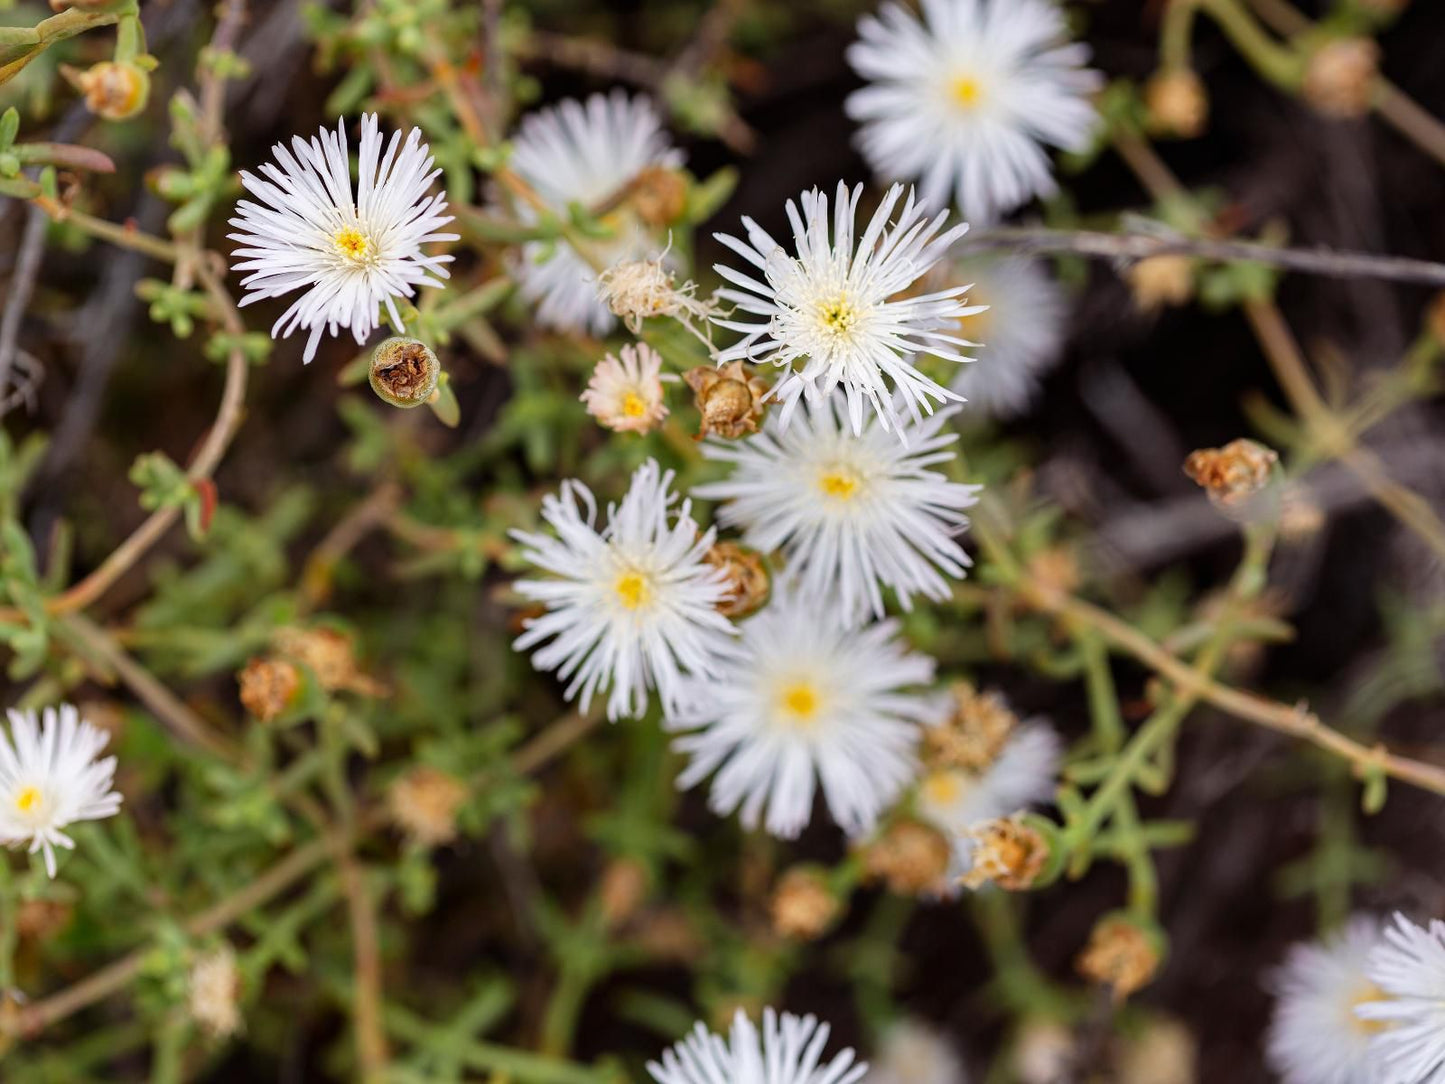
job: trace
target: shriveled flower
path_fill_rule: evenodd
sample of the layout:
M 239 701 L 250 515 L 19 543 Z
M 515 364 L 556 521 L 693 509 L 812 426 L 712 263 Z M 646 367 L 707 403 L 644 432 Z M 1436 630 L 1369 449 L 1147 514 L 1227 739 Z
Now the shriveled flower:
M 607 507 L 607 525 L 598 530 L 596 499 L 579 480 L 563 481 L 560 494 L 543 499 L 543 518 L 557 531 L 557 537 L 515 530 L 512 536 L 524 545 L 523 558 L 552 578 L 517 581 L 516 590 L 526 598 L 547 605 L 547 614 L 527 621 L 516 650 L 534 649 L 533 665 L 569 681 L 564 694 L 587 710 L 595 693 L 608 689 L 608 718 L 643 715 L 649 704 L 649 690 L 656 689 L 666 710 L 676 707 L 684 673 L 706 674 L 728 649 L 736 629 L 716 608 L 729 591 L 722 572 L 704 560 L 715 539 L 715 531 L 700 532 L 687 499 L 678 508 L 671 487 L 675 475 L 650 459 L 635 471 L 622 502 Z
M 1045 837 L 1018 816 L 986 821 L 971 827 L 964 836 L 969 852 L 970 866 L 960 879 L 963 886 L 975 890 L 990 882 L 1008 891 L 1021 891 L 1032 887 L 1049 859 L 1049 844 Z
M 689 280 L 677 286 L 674 273 L 664 266 L 662 256 L 624 260 L 611 266 L 598 277 L 597 283 L 600 300 L 634 334 L 640 334 L 644 319 L 661 316 L 674 318 L 692 334 L 711 348 L 710 319 L 721 311 L 715 302 L 696 298 L 696 284 Z
M 768 1008 L 763 1011 L 762 1034 L 740 1008 L 734 1015 L 729 1038 L 710 1033 L 705 1023 L 696 1023 L 693 1033 L 664 1052 L 659 1062 L 649 1062 L 646 1068 L 657 1084 L 844 1084 L 853 1084 L 867 1071 L 866 1063 L 856 1062 L 853 1050 L 846 1049 L 825 1062 L 821 1056 L 831 1029 L 811 1015 L 800 1017 Z
M 779 583 L 768 606 L 742 624 L 740 642 L 699 671 L 666 721 L 671 730 L 687 731 L 673 744 L 690 759 L 677 784 L 689 788 L 713 774 L 710 807 L 723 816 L 739 809 L 742 823 L 786 838 L 798 835 L 810 820 L 815 791 L 820 785 L 830 816 L 852 836 L 867 832 L 912 776 L 919 724 L 934 709 L 928 696 L 911 690 L 931 680 L 933 660 L 905 651 L 895 621 L 854 629 L 844 622 L 833 598 L 803 595 L 791 584 Z
M 1381 1082 L 1408 1081 L 1412 1084 L 1441 1084 L 1445 1079 L 1445 922 L 1432 919 L 1426 927 L 1416 925 L 1397 912 L 1366 960 L 1365 974 L 1378 990 L 1375 999 L 1365 995 L 1356 1006 L 1356 1015 L 1364 1026 L 1377 1029 L 1371 1041 L 1371 1057 L 1381 1065 Z
M 1387 1078 L 1369 1044 L 1381 1026 L 1356 1015 L 1357 1007 L 1383 996 L 1366 972 L 1370 953 L 1382 942 L 1380 921 L 1368 916 L 1355 916 L 1341 929 L 1319 941 L 1294 945 L 1268 982 L 1276 1001 L 1266 1040 L 1266 1055 L 1270 1066 L 1285 1084 L 1386 1084 Z
M 773 929 L 779 936 L 804 940 L 816 939 L 824 934 L 837 916 L 841 908 L 840 902 L 821 871 L 813 867 L 799 866 L 786 872 L 775 887 L 769 906 Z
M 1166 253 L 1161 255 L 1147 257 L 1132 265 L 1127 272 L 1127 279 L 1137 308 L 1143 313 L 1153 313 L 1165 307 L 1178 307 L 1186 304 L 1193 298 L 1195 265 L 1193 258 L 1183 254 Z
M 226 1038 L 240 1031 L 243 1023 L 238 1004 L 241 980 L 234 952 L 228 944 L 199 958 L 192 966 L 188 980 L 188 1007 L 192 1019 L 214 1038 Z
M 905 1018 L 892 1023 L 882 1035 L 877 1054 L 863 1084 L 966 1084 L 968 1077 L 961 1059 L 948 1039 L 931 1025 L 920 1020 Z
M 392 782 L 386 791 L 386 806 L 389 817 L 417 845 L 428 848 L 442 846 L 455 839 L 457 832 L 457 814 L 470 796 L 470 790 L 464 781 L 442 770 L 423 765 L 412 768 Z
M 981 692 L 968 682 L 956 682 L 950 688 L 951 711 L 942 722 L 924 730 L 922 762 L 932 770 L 964 769 L 976 772 L 986 770 L 998 759 L 1018 723 L 1018 719 L 998 692 Z
M 297 703 L 302 689 L 302 677 L 295 664 L 288 660 L 266 657 L 251 658 L 237 675 L 240 702 L 247 711 L 262 723 L 272 722 Z
M 1095 925 L 1088 942 L 1076 961 L 1077 970 L 1087 980 L 1107 989 L 1116 1002 L 1120 1002 L 1152 981 L 1162 959 L 1161 943 L 1157 931 L 1147 929 L 1137 920 L 1125 915 L 1107 915 Z
M 1034 198 L 1056 192 L 1046 148 L 1082 151 L 1089 146 L 1098 118 L 1089 97 L 1103 84 L 1100 75 L 1083 67 L 1090 55 L 1086 46 L 1068 41 L 1064 11 L 1048 0 L 921 0 L 921 17 L 895 1 L 859 21 L 860 40 L 848 48 L 848 61 L 870 85 L 851 94 L 844 105 L 850 117 L 861 123 L 858 144 L 880 179 L 916 181 L 926 202 L 938 208 L 954 200 L 965 218 L 991 221 Z
M 950 387 L 965 399 L 964 421 L 978 417 L 1009 418 L 1023 413 L 1037 396 L 1044 376 L 1057 363 L 1062 347 L 1070 307 L 1064 293 L 1040 262 L 1016 257 L 984 258 L 968 255 L 956 258 L 947 265 L 952 280 L 972 283 L 967 292 L 968 303 L 980 310 L 959 320 L 960 333 L 979 342 L 976 359 L 958 369 Z
M 351 691 L 365 696 L 378 697 L 386 694 L 386 687 L 364 672 L 358 664 L 353 636 L 340 630 L 323 626 L 288 626 L 277 630 L 273 637 L 273 642 L 278 653 L 304 665 L 310 669 L 323 689 L 330 691 Z
M 1203 133 L 1208 117 L 1209 102 L 1203 83 L 1195 72 L 1187 67 L 1157 71 L 1144 86 L 1144 95 L 1148 123 L 1151 131 L 1193 139 Z
M 946 877 L 954 861 L 953 844 L 934 826 L 910 817 L 901 817 L 894 820 L 880 836 L 870 842 L 863 852 L 864 873 L 871 880 L 881 880 L 891 892 L 902 895 L 941 895 L 947 890 Z
M 600 219 L 614 234 L 591 242 L 589 254 L 607 268 L 644 259 L 657 245 L 652 232 L 618 196 L 644 171 L 655 166 L 671 170 L 681 165 L 683 155 L 672 147 L 650 98 L 617 90 L 608 95 L 594 94 L 584 102 L 570 99 L 526 116 L 513 140 L 510 165 L 552 211 L 565 220 L 573 204 L 596 210 L 611 205 Z M 564 240 L 524 244 L 518 271 L 522 296 L 537 304 L 537 323 L 558 330 L 605 334 L 616 324 L 612 310 L 599 297 L 598 275 L 592 264 Z M 538 212 L 523 201 L 516 210 L 524 220 L 536 220 Z
M 705 457 L 735 464 L 728 479 L 696 488 L 697 496 L 722 501 L 717 517 L 723 525 L 742 529 L 746 543 L 761 551 L 784 550 L 789 570 L 808 594 L 836 597 L 843 617 L 852 623 L 885 613 L 883 590 L 888 588 L 906 611 L 917 594 L 936 601 L 950 597 L 950 579 L 962 579 L 971 561 L 956 539 L 969 523 L 963 510 L 976 503 L 979 486 L 954 482 L 933 468 L 953 458 L 957 435 L 945 427 L 956 407 L 900 428 L 907 445 L 885 432 L 882 423 L 869 418 L 856 433 L 849 427 L 841 394 L 807 408 L 802 419 L 788 426 L 770 417 L 762 433 L 740 442 L 710 441 L 702 446 Z
M 394 133 L 384 149 L 375 113 L 362 116 L 358 179 L 353 187 L 344 121 L 308 141 L 293 136 L 290 150 L 278 142 L 273 149 L 276 162 L 261 165 L 259 177 L 244 170 L 240 176 L 245 189 L 260 202 L 239 201 L 229 237 L 241 245 L 233 252 L 235 272 L 248 271 L 241 306 L 304 290 L 272 327 L 272 338 L 285 337 L 299 328 L 309 333 L 303 361 L 313 360 L 323 331 L 335 336 L 345 327 L 360 346 L 379 325 L 379 308 L 384 306 L 394 325 L 402 325 L 397 299 L 414 297 L 418 286 L 442 287 L 451 255 L 426 255 L 423 245 L 459 239 L 457 234 L 437 232 L 450 221 L 444 194 L 427 195 L 439 173 L 419 129 L 413 128 L 402 143 L 400 131 Z
M 746 273 L 722 264 L 714 269 L 736 289 L 722 289 L 718 295 L 755 320 L 714 319 L 718 325 L 745 333 L 743 340 L 719 354 L 719 360 L 765 362 L 790 370 L 777 384 L 772 395 L 782 404 L 781 425 L 786 426 L 803 395 L 816 403 L 841 386 L 847 394 L 847 414 L 853 433 L 862 433 L 865 409 L 869 404 L 887 430 L 899 429 L 898 404 L 917 421 L 937 403 L 959 398 L 916 367 L 919 354 L 959 363 L 968 360 L 957 349 L 974 345 L 956 335 L 956 320 L 971 313 L 960 286 L 918 295 L 906 292 L 936 264 L 968 227 L 963 223 L 941 233 L 947 212 L 931 217 L 901 185 L 891 187 L 855 244 L 855 222 L 862 184 L 851 191 L 839 181 L 830 214 L 828 197 L 817 188 L 786 204 L 794 250 L 791 254 L 750 218 L 743 217 L 746 241 L 724 234 L 713 235 L 755 269 Z
M 770 576 L 759 554 L 735 542 L 725 541 L 716 543 L 704 556 L 705 561 L 722 571 L 727 587 L 727 596 L 718 605 L 719 612 L 730 618 L 736 619 L 748 616 L 760 609 L 769 598 L 771 587 Z
M 597 364 L 581 397 L 589 413 L 605 427 L 614 431 L 649 432 L 668 415 L 661 378 L 662 358 L 654 349 L 642 343 L 622 347 L 618 355 L 608 354 Z
M 650 887 L 650 877 L 647 867 L 638 859 L 630 857 L 618 857 L 609 862 L 603 872 L 597 891 L 600 908 L 605 922 L 610 929 L 622 926 L 635 916 L 647 897 Z
M 771 384 L 746 369 L 741 361 L 733 361 L 719 367 L 698 366 L 684 372 L 683 379 L 693 391 L 701 420 L 698 438 L 714 435 L 732 440 L 756 430 L 766 411 Z
M 57 871 L 55 848 L 74 849 L 74 841 L 61 830 L 73 822 L 102 819 L 116 814 L 123 798 L 112 789 L 116 758 L 97 759 L 109 736 L 86 721 L 72 704 L 46 708 L 39 712 L 8 709 L 9 733 L 0 732 L 0 843 L 13 847 L 29 842 L 29 854 L 42 853 L 48 875 L 53 878 Z
M 148 99 L 150 86 L 150 76 L 133 62 L 102 61 L 82 71 L 61 64 L 61 74 L 83 95 L 86 107 L 91 113 L 109 120 L 124 120 L 135 116 L 143 110 Z
M 1186 459 L 1183 468 L 1185 474 L 1202 487 L 1215 505 L 1225 511 L 1242 511 L 1272 481 L 1279 454 L 1256 441 L 1240 438 L 1220 448 L 1207 448 L 1194 451 Z
M 1324 115 L 1347 119 L 1365 115 L 1372 107 L 1378 87 L 1380 48 L 1372 38 L 1350 37 L 1323 42 L 1310 56 L 1306 66 L 1302 90 L 1304 99 Z

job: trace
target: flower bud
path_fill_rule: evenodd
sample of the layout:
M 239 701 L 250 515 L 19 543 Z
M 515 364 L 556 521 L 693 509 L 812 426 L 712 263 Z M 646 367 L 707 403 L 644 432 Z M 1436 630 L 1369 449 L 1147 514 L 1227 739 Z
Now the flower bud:
M 971 844 L 972 867 L 961 877 L 961 883 L 972 890 L 991 882 L 1008 891 L 1022 891 L 1031 888 L 1042 873 L 1050 854 L 1050 845 L 1043 835 L 1017 816 L 988 821 L 972 826 L 965 835 Z
M 1203 83 L 1190 68 L 1157 71 L 1145 85 L 1144 94 L 1148 123 L 1151 131 L 1193 139 L 1203 133 L 1208 117 L 1209 103 Z
M 297 703 L 302 687 L 301 676 L 295 665 L 287 660 L 257 657 L 250 660 L 237 676 L 240 688 L 239 697 L 244 708 L 261 723 L 272 722 Z
M 735 542 L 725 541 L 717 543 L 703 555 L 703 561 L 723 572 L 728 591 L 724 599 L 716 604 L 716 610 L 724 616 L 735 619 L 746 617 L 760 609 L 768 599 L 770 592 L 769 575 L 759 554 Z
M 684 373 L 682 377 L 695 394 L 695 404 L 701 416 L 699 439 L 713 433 L 731 440 L 757 430 L 758 424 L 766 410 L 765 398 L 771 387 L 758 376 L 746 372 L 741 361 L 735 361 L 718 368 L 699 366 Z
M 1302 90 L 1305 98 L 1315 109 L 1326 115 L 1339 118 L 1354 118 L 1368 113 L 1372 105 L 1378 81 L 1379 47 L 1372 39 L 1356 37 L 1336 39 L 1323 44 L 1311 55 L 1307 63 Z
M 441 369 L 435 353 L 424 343 L 414 338 L 394 336 L 380 343 L 373 354 L 369 371 L 370 384 L 377 395 L 391 405 L 406 409 L 417 407 L 425 403 L 436 389 Z
M 411 769 L 391 783 L 386 792 L 386 808 L 391 821 L 420 847 L 431 848 L 449 843 L 456 837 L 456 815 L 471 793 L 463 781 L 443 771 L 426 766 L 418 766 Z
M 889 890 L 899 895 L 919 895 L 940 893 L 945 887 L 945 878 L 951 859 L 951 849 L 948 841 L 942 833 L 930 825 L 910 818 L 897 820 L 877 839 L 868 845 L 863 854 L 864 874 L 871 880 L 881 880 Z
M 926 728 L 923 735 L 922 760 L 929 771 L 960 769 L 976 772 L 984 770 L 993 763 L 1006 743 L 1018 719 L 998 693 L 981 693 L 967 682 L 957 682 L 950 689 L 953 705 L 950 716 L 937 726 Z
M 148 74 L 134 63 L 108 61 L 98 63 L 83 71 L 62 65 L 62 74 L 83 95 L 86 107 L 92 113 L 108 120 L 125 120 L 138 114 L 146 106 L 150 83 Z
M 1141 312 L 1152 313 L 1166 306 L 1177 307 L 1187 304 L 1194 295 L 1194 261 L 1188 256 L 1180 254 L 1166 254 L 1142 259 L 1129 268 L 1127 275 L 1136 306 Z
M 1076 961 L 1077 970 L 1087 980 L 1108 989 L 1116 1002 L 1120 1002 L 1153 980 L 1163 956 L 1163 940 L 1157 930 L 1145 928 L 1141 922 L 1127 915 L 1117 913 L 1103 917 L 1093 929 L 1087 945 Z
M 1263 510 L 1256 499 L 1273 479 L 1278 456 L 1272 449 L 1249 439 L 1238 439 L 1220 448 L 1199 449 L 1189 455 L 1183 466 L 1184 473 L 1203 488 L 1215 506 L 1232 517 L 1252 517 Z
M 815 940 L 826 931 L 838 914 L 839 902 L 819 870 L 805 866 L 791 868 L 781 879 L 774 892 L 770 906 L 773 929 L 779 936 L 803 940 Z

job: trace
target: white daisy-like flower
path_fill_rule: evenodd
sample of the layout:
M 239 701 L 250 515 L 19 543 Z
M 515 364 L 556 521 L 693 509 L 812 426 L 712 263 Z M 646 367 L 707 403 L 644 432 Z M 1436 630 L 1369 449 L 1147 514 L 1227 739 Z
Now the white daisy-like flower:
M 695 495 L 724 502 L 717 513 L 721 525 L 743 529 L 746 544 L 761 551 L 784 550 L 789 571 L 809 595 L 835 597 L 843 616 L 851 622 L 884 615 L 883 586 L 893 590 L 905 611 L 916 593 L 937 601 L 950 596 L 948 577 L 962 579 L 971 561 L 955 538 L 969 523 L 963 510 L 976 503 L 979 486 L 953 482 L 933 468 L 955 456 L 949 447 L 958 437 L 944 428 L 957 407 L 942 410 L 918 423 L 907 421 L 901 428 L 906 446 L 870 417 L 856 436 L 848 425 L 842 394 L 833 394 L 786 428 L 771 416 L 762 432 L 742 441 L 709 441 L 702 447 L 705 457 L 735 464 L 728 480 L 697 487 Z
M 811 1015 L 801 1017 L 764 1009 L 762 1034 L 740 1009 L 734 1017 L 729 1038 L 711 1033 L 704 1023 L 696 1023 L 693 1033 L 664 1052 L 659 1062 L 649 1062 L 646 1068 L 657 1084 L 853 1084 L 867 1071 L 866 1063 L 856 1062 L 854 1052 L 847 1048 L 827 1061 L 821 1059 L 831 1028 Z
M 966 1084 L 967 1072 L 952 1043 L 931 1025 L 912 1019 L 902 1019 L 891 1025 L 883 1035 L 877 1054 L 863 1084 Z
M 1083 67 L 1090 55 L 1086 46 L 1068 42 L 1064 12 L 1051 0 L 921 0 L 922 17 L 893 1 L 859 21 L 860 40 L 848 48 L 848 61 L 870 85 L 849 95 L 844 108 L 861 126 L 857 142 L 879 178 L 917 182 L 924 200 L 934 207 L 948 206 L 951 197 L 966 218 L 988 222 L 1034 198 L 1055 192 L 1047 146 L 1080 152 L 1088 146 L 1098 118 L 1089 96 L 1103 84 L 1100 75 Z
M 525 116 L 512 143 L 511 168 L 564 220 L 573 204 L 593 209 L 605 203 L 648 167 L 671 169 L 682 165 L 682 152 L 672 148 L 651 98 L 615 90 L 610 95 L 594 94 L 584 102 L 571 99 Z M 559 330 L 607 334 L 616 319 L 599 295 L 597 271 L 563 240 L 554 243 L 532 242 L 524 245 L 518 272 L 523 297 L 538 304 L 537 323 Z M 594 241 L 590 251 L 608 267 L 645 258 L 656 248 L 656 238 L 633 216 L 621 210 L 603 217 L 615 236 Z M 526 219 L 535 220 L 537 211 L 524 203 L 516 209 Z
M 1055 790 L 1063 744 L 1054 729 L 1042 719 L 1030 719 L 1014 727 L 991 763 L 977 771 L 962 767 L 946 767 L 928 772 L 919 781 L 915 797 L 916 813 L 947 836 L 954 850 L 946 880 L 951 887 L 972 865 L 969 829 L 982 822 L 1008 817 L 1049 799 Z M 941 725 L 948 713 L 939 711 L 937 699 L 929 725 Z
M 972 283 L 966 295 L 970 304 L 987 308 L 960 321 L 961 334 L 980 343 L 975 361 L 959 369 L 951 387 L 968 401 L 963 416 L 966 421 L 977 415 L 1004 419 L 1022 413 L 1038 393 L 1044 374 L 1057 362 L 1063 342 L 1069 306 L 1063 291 L 1038 261 L 1014 257 L 992 258 L 966 257 L 950 262 L 951 281 Z
M 1405 1078 L 1388 1076 L 1370 1045 L 1377 1028 L 1356 1016 L 1356 1007 L 1381 995 L 1367 973 L 1367 960 L 1381 941 L 1381 924 L 1373 917 L 1355 916 L 1342 928 L 1323 940 L 1294 945 L 1269 982 L 1277 1000 L 1266 1038 L 1267 1061 L 1286 1084 L 1404 1084 Z
M 608 354 L 596 365 L 581 399 L 590 414 L 607 428 L 616 431 L 650 432 L 668 414 L 661 379 L 662 357 L 645 343 L 622 346 L 618 356 Z
M 9 736 L 0 731 L 0 843 L 14 847 L 29 841 L 29 853 L 42 852 L 49 877 L 57 873 L 55 847 L 74 849 L 74 841 L 61 830 L 73 822 L 108 818 L 119 810 L 122 799 L 112 788 L 116 758 L 96 759 L 108 741 L 108 734 L 82 719 L 76 706 L 46 707 L 38 718 L 34 711 L 8 710 Z
M 544 498 L 542 517 L 557 531 L 557 537 L 514 530 L 513 537 L 524 544 L 523 559 L 555 578 L 517 581 L 515 588 L 524 597 L 547 605 L 546 615 L 528 621 L 515 649 L 532 650 L 534 666 L 570 680 L 564 694 L 569 701 L 580 695 L 584 712 L 598 690 L 608 690 L 608 719 L 645 714 L 649 703 L 648 690 L 656 689 L 665 708 L 676 706 L 684 672 L 701 673 L 730 647 L 736 628 L 714 608 L 730 593 L 722 571 L 704 561 L 716 532 L 701 532 L 685 499 L 678 508 L 671 487 L 675 475 L 650 459 L 635 471 L 622 502 L 608 506 L 606 527 L 596 528 L 596 501 L 589 489 L 577 480 L 564 481 L 559 494 Z
M 940 234 L 947 212 L 930 219 L 910 190 L 895 221 L 893 217 L 905 188 L 892 186 L 855 244 L 854 225 L 863 186 L 850 190 L 840 181 L 829 217 L 829 198 L 817 188 L 786 204 L 795 252 L 789 253 L 751 218 L 743 217 L 746 241 L 724 234 L 713 235 L 761 274 L 761 279 L 721 264 L 714 269 L 733 286 L 717 294 L 757 320 L 714 319 L 721 326 L 742 332 L 745 338 L 719 355 L 720 364 L 739 359 L 791 369 L 774 387 L 773 397 L 781 403 L 780 424 L 786 426 L 803 395 L 816 402 L 841 387 L 846 391 L 849 422 L 854 433 L 862 433 L 865 406 L 871 404 L 885 429 L 899 429 L 896 407 L 901 404 L 916 421 L 934 404 L 960 398 L 918 368 L 916 355 L 923 354 L 958 363 L 970 360 L 956 350 L 974 345 L 957 335 L 957 320 L 970 314 L 961 286 L 915 295 L 904 293 L 947 254 L 947 250 L 968 228 L 962 223 Z
M 1398 913 L 1370 954 L 1364 971 L 1375 988 L 1356 1007 L 1357 1024 L 1381 1030 L 1371 1038 L 1370 1055 L 1382 1065 L 1379 1081 L 1398 1084 L 1445 1084 L 1445 921 L 1431 920 L 1427 927 L 1417 926 Z
M 779 582 L 768 606 L 745 622 L 735 649 L 716 659 L 688 684 L 682 707 L 668 713 L 668 729 L 687 731 L 673 745 L 690 759 L 677 784 L 687 789 L 714 773 L 709 806 L 722 816 L 739 809 L 742 823 L 751 830 L 762 822 L 770 834 L 794 838 L 808 823 L 819 784 L 831 817 L 851 836 L 866 833 L 913 775 L 919 726 L 933 707 L 928 695 L 913 690 L 931 681 L 935 663 L 923 655 L 907 652 L 893 620 L 851 629 L 832 599 L 805 596 L 789 583 Z
M 309 141 L 293 136 L 290 151 L 279 142 L 273 149 L 276 162 L 261 165 L 259 177 L 243 170 L 242 184 L 260 203 L 240 200 L 229 238 L 240 243 L 232 270 L 252 272 L 242 282 L 247 291 L 240 305 L 304 290 L 271 329 L 272 338 L 288 336 L 298 328 L 310 332 L 303 361 L 313 359 L 322 333 L 348 328 L 360 346 L 379 325 L 379 307 L 384 305 L 394 324 L 402 325 L 395 299 L 413 297 L 418 286 L 442 287 L 452 255 L 426 255 L 422 245 L 459 239 L 457 234 L 437 232 L 450 221 L 444 194 L 427 194 L 439 172 L 419 129 L 413 128 L 402 144 L 400 132 L 394 132 L 384 151 L 375 113 L 362 116 L 358 179 L 354 190 L 343 119 L 334 132 L 324 128 Z

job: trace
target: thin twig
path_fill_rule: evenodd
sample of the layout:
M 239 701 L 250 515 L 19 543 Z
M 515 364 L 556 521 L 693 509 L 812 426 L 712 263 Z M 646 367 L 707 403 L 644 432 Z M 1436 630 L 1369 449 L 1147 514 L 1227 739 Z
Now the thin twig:
M 359 866 L 348 847 L 337 846 L 336 863 L 348 905 L 353 947 L 354 1008 L 357 1054 L 365 1084 L 385 1084 L 389 1055 L 383 1020 L 382 978 L 375 903 Z
M 0 319 L 0 417 L 6 412 L 11 371 L 17 353 L 20 328 L 31 298 L 42 261 L 45 230 L 48 219 L 42 210 L 32 207 L 28 214 L 14 269 L 9 282 L 4 311 Z
M 1027 253 L 1071 253 L 1103 259 L 1131 262 L 1164 255 L 1188 255 L 1221 262 L 1248 261 L 1319 276 L 1338 278 L 1370 278 L 1445 287 L 1445 263 L 1323 248 L 1284 248 L 1256 242 L 1194 238 L 1185 236 L 1018 227 L 998 227 L 967 238 L 969 248 L 1005 249 Z

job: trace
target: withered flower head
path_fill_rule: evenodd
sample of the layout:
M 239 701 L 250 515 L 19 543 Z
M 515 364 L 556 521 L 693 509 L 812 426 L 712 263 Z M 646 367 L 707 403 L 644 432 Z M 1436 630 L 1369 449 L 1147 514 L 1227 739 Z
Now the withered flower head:
M 881 880 L 889 890 L 899 895 L 939 894 L 945 887 L 945 877 L 951 860 L 951 849 L 948 841 L 942 833 L 930 825 L 908 817 L 896 821 L 863 851 L 864 875 L 871 880 Z
M 1164 307 L 1177 307 L 1187 304 L 1194 295 L 1194 262 L 1191 257 L 1181 254 L 1163 254 L 1142 259 L 1129 268 L 1127 275 L 1136 306 L 1141 312 L 1152 313 Z
M 1190 68 L 1157 71 L 1145 84 L 1144 95 L 1149 126 L 1153 131 L 1188 138 L 1198 137 L 1204 131 L 1208 116 L 1209 103 L 1203 83 Z
M 225 1038 L 238 1032 L 243 1024 L 238 1004 L 241 987 L 241 979 L 233 951 L 228 945 L 222 947 L 200 958 L 191 968 L 188 985 L 188 1006 L 192 1019 L 214 1038 Z
M 1075 962 L 1079 973 L 1090 982 L 1108 989 L 1116 1002 L 1121 1002 L 1153 979 L 1161 962 L 1162 952 L 1158 934 L 1145 929 L 1136 921 L 1124 915 L 1109 915 L 1100 920 L 1093 929 L 1088 944 Z
M 146 72 L 133 63 L 106 61 L 98 63 L 83 71 L 64 65 L 61 69 L 63 76 L 83 95 L 87 109 L 92 113 L 108 120 L 123 120 L 133 117 L 143 109 L 148 98 L 150 81 Z
M 379 697 L 387 693 L 385 686 L 360 670 L 355 657 L 352 636 L 332 628 L 292 626 L 278 629 L 274 635 L 273 642 L 278 652 L 308 667 L 314 674 L 318 683 L 327 691 L 350 691 L 364 696 Z
M 1048 842 L 1041 833 L 1028 825 L 1019 816 L 983 822 L 970 828 L 966 836 L 972 843 L 972 866 L 960 880 L 967 888 L 976 889 L 991 882 L 1008 891 L 1022 891 L 1031 888 L 1044 868 L 1050 854 Z
M 720 367 L 700 366 L 684 372 L 683 378 L 694 393 L 701 420 L 698 439 L 713 434 L 729 439 L 735 439 L 747 433 L 756 432 L 766 409 L 765 399 L 770 389 L 769 384 L 756 374 L 747 372 L 742 361 L 734 361 Z
M 1215 505 L 1225 511 L 1245 511 L 1244 506 L 1270 483 L 1278 455 L 1272 449 L 1249 439 L 1238 439 L 1220 448 L 1199 449 L 1190 454 L 1183 467 L 1185 474 L 1202 487 Z
M 938 725 L 926 728 L 923 737 L 922 759 L 930 772 L 958 768 L 976 772 L 982 771 L 993 763 L 1005 745 L 1018 720 L 1000 695 L 994 692 L 981 693 L 967 682 L 957 682 L 951 687 L 952 710 L 947 719 Z
M 746 617 L 760 609 L 770 595 L 770 581 L 767 569 L 758 553 L 732 540 L 717 543 L 704 554 L 703 561 L 723 571 L 729 590 L 728 595 L 715 606 L 718 612 L 727 617 L 734 619 Z
M 649 885 L 647 868 L 635 858 L 621 857 L 611 860 L 604 869 L 598 891 L 599 900 L 604 920 L 609 929 L 619 927 L 635 915 L 647 896 Z
M 236 676 L 240 687 L 239 698 L 244 708 L 261 723 L 270 723 L 295 704 L 301 689 L 301 677 L 295 665 L 284 659 L 256 657 L 250 660 Z
M 654 164 L 643 168 L 630 183 L 627 200 L 639 219 L 648 226 L 661 227 L 674 223 L 680 219 L 686 207 L 687 197 L 687 182 L 677 170 Z
M 839 902 L 819 870 L 801 866 L 788 870 L 780 880 L 772 896 L 770 907 L 773 929 L 780 936 L 805 940 L 817 939 L 825 932 L 839 912 Z
M 429 848 L 447 844 L 456 837 L 456 818 L 458 812 L 469 796 L 469 789 L 463 781 L 443 771 L 426 766 L 416 766 L 392 782 L 386 793 L 387 811 L 393 823 L 402 830 L 418 845 Z
M 1354 118 L 1368 113 L 1373 103 L 1378 83 L 1380 50 L 1372 38 L 1350 37 L 1327 42 L 1314 51 L 1307 63 L 1302 90 L 1305 98 L 1316 110 L 1326 115 L 1341 118 Z
M 382 341 L 373 353 L 369 370 L 369 381 L 376 394 L 387 403 L 405 409 L 423 406 L 436 390 L 441 370 L 439 361 L 429 346 L 415 338 L 395 336 Z

